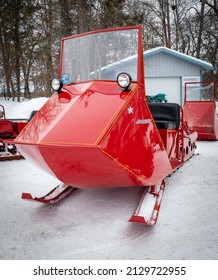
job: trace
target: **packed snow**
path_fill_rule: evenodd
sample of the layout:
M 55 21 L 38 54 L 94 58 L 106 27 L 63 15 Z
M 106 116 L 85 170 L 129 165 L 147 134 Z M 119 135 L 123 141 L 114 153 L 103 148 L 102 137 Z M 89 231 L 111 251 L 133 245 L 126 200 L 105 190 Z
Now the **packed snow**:
M 217 217 L 218 209 L 218 141 L 204 142 L 198 141 L 196 153 L 185 165 L 166 179 L 166 186 L 157 223 L 154 227 L 128 222 L 134 211 L 143 192 L 143 188 L 130 188 L 77 190 L 61 202 L 51 205 L 45 205 L 38 203 L 31 203 L 21 199 L 22 192 L 28 192 L 35 196 L 41 196 L 46 194 L 60 182 L 44 172 L 25 159 L 0 162 L 1 177 L 0 184 L 1 193 L 0 200 L 1 223 L 0 232 L 0 259 L 70 259 L 74 260 L 95 259 L 167 259 L 218 259 L 218 221 Z M 36 99 L 19 103 L 0 100 L 0 104 L 5 105 L 8 118 L 28 116 L 30 110 L 37 110 L 46 100 Z
M 136 212 L 138 212 L 138 216 L 140 216 L 144 217 L 145 220 L 149 220 L 152 216 L 153 210 L 156 200 L 156 196 L 152 194 L 149 193 L 149 191 L 146 195 L 146 199 L 143 200 L 142 203 L 139 208 L 139 211 Z
M 0 104 L 4 106 L 6 110 L 6 115 L 7 119 L 29 119 L 32 111 L 37 110 L 42 107 L 43 104 L 49 99 L 45 97 L 40 97 L 42 98 L 38 98 L 29 100 L 22 100 L 24 101 L 20 103 L 18 102 L 6 101 L 0 100 Z

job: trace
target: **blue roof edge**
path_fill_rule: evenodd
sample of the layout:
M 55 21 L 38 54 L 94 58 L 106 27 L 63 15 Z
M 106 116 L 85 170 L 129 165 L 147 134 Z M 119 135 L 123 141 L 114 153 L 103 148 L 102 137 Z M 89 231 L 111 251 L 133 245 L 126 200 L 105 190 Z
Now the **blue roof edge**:
M 158 47 L 156 48 L 150 49 L 146 51 L 144 51 L 144 58 L 146 58 L 155 55 L 159 53 L 163 53 L 172 57 L 179 59 L 197 66 L 204 70 L 214 70 L 214 68 L 212 64 L 196 58 L 171 49 L 164 47 Z

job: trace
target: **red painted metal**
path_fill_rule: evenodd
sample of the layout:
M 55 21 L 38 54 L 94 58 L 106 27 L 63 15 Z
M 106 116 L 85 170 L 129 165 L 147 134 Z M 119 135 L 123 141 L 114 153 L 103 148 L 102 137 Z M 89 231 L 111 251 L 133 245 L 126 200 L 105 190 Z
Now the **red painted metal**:
M 67 196 L 71 193 L 77 189 L 63 184 L 59 184 L 59 185 L 50 191 L 49 193 L 42 197 L 33 197 L 31 194 L 27 193 L 23 193 L 21 198 L 25 200 L 31 201 L 35 202 L 48 203 L 50 204 L 55 203 L 61 200 Z
M 197 131 L 198 135 L 198 140 L 218 140 L 218 118 L 216 108 L 216 82 L 202 82 L 200 83 L 195 82 L 191 83 L 185 83 L 185 95 L 184 112 L 185 120 L 188 124 L 188 128 Z M 187 91 L 193 88 L 194 96 L 192 98 L 192 91 L 187 98 Z M 211 91 L 207 88 L 211 85 Z M 197 99 L 196 97 L 196 90 L 197 92 Z
M 92 80 L 73 82 L 64 85 L 62 90 L 59 94 L 55 93 L 45 104 L 16 138 L 16 145 L 24 157 L 32 161 L 45 171 L 56 177 L 67 186 L 74 188 L 95 188 L 141 186 L 149 187 L 148 193 L 156 197 L 152 217 L 142 220 L 136 212 L 131 221 L 141 221 L 149 225 L 155 224 L 164 188 L 164 178 L 170 174 L 194 154 L 195 144 L 197 134 L 185 127 L 183 119 L 183 109 L 179 108 L 179 126 L 174 128 L 158 128 L 156 120 L 153 116 L 145 99 L 143 49 L 141 27 L 137 26 L 129 28 L 138 32 L 138 56 L 132 56 L 137 62 L 137 75 L 131 85 L 131 89 L 124 91 L 118 86 L 115 80 Z M 81 35 L 72 36 L 61 40 L 63 49 L 65 40 L 72 40 L 88 35 L 97 34 L 101 32 L 129 30 L 125 27 L 106 30 L 106 31 L 91 32 Z M 35 199 L 29 194 L 25 194 L 24 198 L 37 201 L 46 202 L 47 196 Z M 62 77 L 63 62 L 67 60 L 62 49 L 61 56 L 60 77 Z M 140 203 L 142 205 L 144 199 L 149 195 L 145 195 Z M 112 63 L 110 67 L 119 65 Z
M 155 225 L 157 221 L 161 203 L 162 200 L 165 187 L 165 181 L 163 180 L 162 182 L 154 186 L 151 186 L 147 188 L 144 192 L 138 205 L 134 213 L 130 219 L 129 221 L 139 223 L 146 224 L 150 226 L 151 226 Z
M 97 187 L 142 186 L 153 185 L 165 178 L 171 171 L 171 166 L 161 138 L 142 95 L 137 83 L 132 83 L 132 90 L 126 93 L 121 90 L 115 82 L 94 81 L 75 85 L 66 86 L 67 91 L 51 97 L 35 117 L 24 129 L 16 139 L 17 147 L 24 156 L 33 160 L 37 165 L 55 175 L 60 180 L 66 184 L 82 188 Z M 128 108 L 133 108 L 134 112 L 129 114 Z M 141 120 L 147 120 L 145 124 L 138 122 Z
M 13 141 L 16 137 L 26 125 L 28 121 L 20 120 L 10 120 L 6 119 L 6 115 L 5 110 L 3 105 L 0 105 L 1 118 L 0 121 L 0 161 L 10 160 L 15 159 L 20 159 L 24 157 L 17 151 L 17 150 L 13 142 Z

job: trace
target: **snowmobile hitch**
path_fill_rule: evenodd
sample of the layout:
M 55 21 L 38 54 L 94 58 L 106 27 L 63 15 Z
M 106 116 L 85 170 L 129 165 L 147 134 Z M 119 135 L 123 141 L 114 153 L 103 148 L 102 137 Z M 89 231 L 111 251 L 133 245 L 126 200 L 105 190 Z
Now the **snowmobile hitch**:
M 165 182 L 163 179 L 163 181 L 153 186 L 147 187 L 143 194 L 135 211 L 129 221 L 132 222 L 140 223 L 145 224 L 151 226 L 155 225 L 157 220 L 161 203 L 165 187 Z
M 60 184 L 50 191 L 49 193 L 42 197 L 34 197 L 29 193 L 22 193 L 22 197 L 21 198 L 26 200 L 38 202 L 44 203 L 48 203 L 50 204 L 55 203 L 61 200 L 75 190 L 76 190 L 76 188 L 63 184 L 65 183 L 60 183 Z

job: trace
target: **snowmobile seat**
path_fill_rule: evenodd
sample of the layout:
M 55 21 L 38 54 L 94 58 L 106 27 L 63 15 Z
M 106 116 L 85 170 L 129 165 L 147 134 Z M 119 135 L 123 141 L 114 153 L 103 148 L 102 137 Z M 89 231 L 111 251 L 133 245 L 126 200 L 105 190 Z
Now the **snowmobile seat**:
M 158 129 L 178 129 L 180 124 L 180 107 L 178 104 L 174 103 L 163 103 L 157 102 L 153 103 L 149 102 L 148 105 L 150 110 Z

